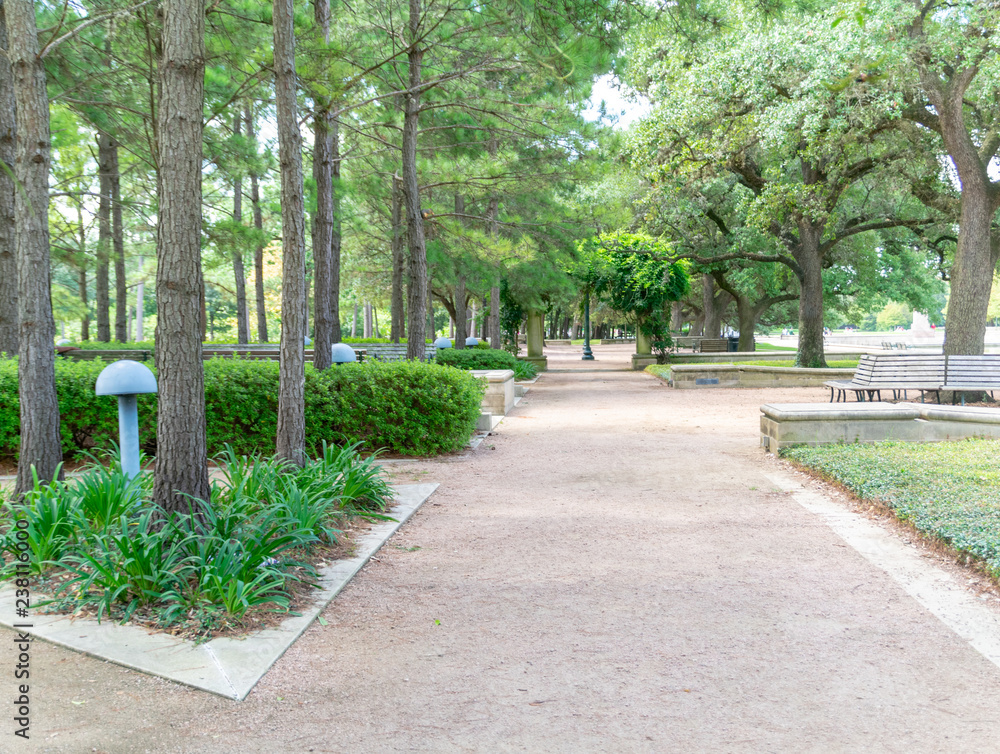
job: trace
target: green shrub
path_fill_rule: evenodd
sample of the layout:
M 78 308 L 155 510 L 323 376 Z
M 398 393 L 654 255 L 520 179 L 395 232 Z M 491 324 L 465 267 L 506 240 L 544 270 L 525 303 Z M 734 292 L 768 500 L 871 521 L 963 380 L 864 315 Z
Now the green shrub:
M 517 361 L 515 357 L 506 351 L 495 349 L 486 350 L 475 348 L 469 348 L 458 350 L 453 348 L 440 350 L 436 353 L 436 360 L 438 364 L 446 365 L 468 370 L 515 369 Z
M 309 448 L 318 451 L 324 441 L 340 445 L 360 442 L 365 451 L 385 450 L 406 455 L 429 455 L 457 450 L 467 442 L 479 416 L 484 384 L 463 372 L 421 362 L 372 362 L 345 364 L 318 373 L 310 364 L 306 368 L 306 437 Z M 237 453 L 270 453 L 274 449 L 279 382 L 277 361 L 221 358 L 205 361 L 208 451 L 214 456 L 229 443 Z M 70 454 L 97 448 L 110 448 L 118 435 L 117 401 L 111 397 L 97 397 L 94 392 L 95 380 L 106 364 L 98 361 L 73 361 L 60 359 L 55 366 L 64 454 Z M 15 457 L 19 442 L 19 407 L 15 359 L 0 359 L 0 456 Z M 146 451 L 155 452 L 156 395 L 143 395 L 139 397 L 140 442 Z

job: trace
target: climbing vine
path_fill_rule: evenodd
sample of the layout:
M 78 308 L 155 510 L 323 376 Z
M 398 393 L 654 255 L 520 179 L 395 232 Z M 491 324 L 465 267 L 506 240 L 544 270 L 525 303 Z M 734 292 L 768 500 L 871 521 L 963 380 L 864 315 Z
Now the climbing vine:
M 582 241 L 579 248 L 584 261 L 586 282 L 597 297 L 622 314 L 650 341 L 654 353 L 662 361 L 673 344 L 669 334 L 670 320 L 670 303 L 678 300 L 688 292 L 690 285 L 686 262 L 671 260 L 671 247 L 666 243 L 642 234 L 615 233 L 602 235 Z

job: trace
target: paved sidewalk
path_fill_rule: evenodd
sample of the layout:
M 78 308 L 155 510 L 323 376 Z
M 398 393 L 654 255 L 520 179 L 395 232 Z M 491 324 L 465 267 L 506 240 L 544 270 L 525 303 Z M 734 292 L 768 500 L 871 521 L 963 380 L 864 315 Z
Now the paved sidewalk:
M 242 704 L 231 702 L 36 642 L 32 651 L 32 745 L 13 738 L 9 721 L 0 732 L 0 751 L 105 752 L 380 752 L 384 751 L 559 752 L 995 752 L 1000 738 L 1000 671 L 837 535 L 826 523 L 768 480 L 782 465 L 757 449 L 759 404 L 822 400 L 823 389 L 676 391 L 647 375 L 625 371 L 545 373 L 493 436 L 467 457 L 392 465 L 397 483 L 441 482 L 435 495 L 323 613 L 328 625 L 313 624 Z M 578 347 L 551 350 L 550 364 L 571 370 L 578 362 Z M 617 351 L 595 347 L 601 368 L 624 362 Z M 4 694 L 15 693 L 12 676 L 2 669 Z

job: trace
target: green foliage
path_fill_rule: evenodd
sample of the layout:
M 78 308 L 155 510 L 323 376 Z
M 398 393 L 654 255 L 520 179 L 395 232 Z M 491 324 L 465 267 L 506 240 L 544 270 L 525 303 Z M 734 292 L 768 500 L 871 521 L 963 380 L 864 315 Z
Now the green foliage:
M 644 235 L 625 233 L 601 234 L 580 244 L 580 250 L 584 257 L 586 282 L 597 297 L 628 318 L 650 341 L 655 354 L 664 357 L 673 343 L 669 334 L 670 320 L 669 304 L 682 298 L 691 288 L 686 262 L 670 261 L 671 249 L 667 244 Z
M 510 287 L 505 277 L 500 283 L 500 308 L 499 321 L 501 333 L 501 347 L 514 356 L 518 355 L 519 347 L 517 337 L 518 331 L 526 315 L 525 310 L 511 294 Z
M 522 381 L 532 380 L 536 377 L 538 372 L 537 368 L 533 363 L 519 359 L 518 359 L 514 368 L 515 380 Z
M 785 456 L 841 483 L 860 497 L 887 505 L 901 520 L 911 522 L 920 532 L 944 542 L 958 551 L 982 560 L 994 577 L 1000 577 L 1000 473 L 996 461 L 1000 443 L 995 440 L 968 440 L 964 441 L 921 444 L 913 443 L 894 443 L 835 445 L 811 448 L 794 448 L 784 451 Z
M 436 355 L 436 360 L 438 364 L 456 367 L 460 369 L 471 370 L 515 369 L 518 360 L 507 351 L 492 349 L 488 350 L 474 349 L 466 349 L 458 350 L 454 348 L 439 350 Z
M 913 314 L 911 310 L 903 304 L 896 302 L 889 302 L 876 317 L 876 323 L 879 330 L 891 330 L 897 327 L 908 327 L 912 324 Z
M 316 577 L 312 561 L 317 546 L 336 542 L 340 524 L 354 515 L 381 519 L 393 496 L 374 458 L 361 458 L 355 446 L 340 448 L 324 445 L 321 456 L 303 468 L 258 456 L 244 457 L 227 447 L 218 460 L 226 484 L 213 483 L 210 505 L 192 501 L 192 513 L 166 515 L 150 502 L 151 475 L 126 478 L 115 458 L 109 468 L 93 462 L 79 478 L 47 484 L 37 480 L 22 504 L 6 503 L 1 520 L 6 524 L 0 543 L 4 559 L 0 579 L 13 577 L 19 519 L 25 519 L 32 573 L 46 577 L 56 596 L 52 602 L 67 610 L 91 609 L 99 619 L 109 615 L 125 622 L 139 610 L 162 626 L 183 624 L 200 632 L 208 624 L 240 617 L 250 608 L 287 609 L 290 603 L 288 583 Z
M 457 450 L 466 443 L 476 424 L 484 387 L 471 376 L 432 364 L 405 361 L 373 362 L 341 365 L 321 372 L 306 366 L 306 416 L 307 446 L 319 450 L 324 442 L 357 443 L 370 452 L 381 448 L 404 455 L 430 455 Z M 237 453 L 266 453 L 274 447 L 278 393 L 278 362 L 222 358 L 205 361 L 208 451 L 217 454 L 229 443 Z M 106 364 L 100 361 L 72 361 L 59 359 L 55 365 L 63 450 L 67 455 L 96 448 L 111 448 L 118 435 L 117 403 L 114 398 L 94 396 L 95 379 Z M 16 359 L 0 359 L 0 456 L 16 456 L 19 441 L 19 406 Z M 155 451 L 156 395 L 141 395 L 138 400 L 140 444 L 151 453 Z

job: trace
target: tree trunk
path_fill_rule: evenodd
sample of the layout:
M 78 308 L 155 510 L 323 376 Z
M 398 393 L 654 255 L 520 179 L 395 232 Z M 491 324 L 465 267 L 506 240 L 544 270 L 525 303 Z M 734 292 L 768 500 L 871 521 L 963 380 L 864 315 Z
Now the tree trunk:
M 409 259 L 409 283 L 407 308 L 409 316 L 407 359 L 423 360 L 425 353 L 425 330 L 424 313 L 427 307 L 428 291 L 428 277 L 423 217 L 421 211 L 416 158 L 419 129 L 421 70 L 424 51 L 420 44 L 420 24 L 422 13 L 422 0 L 409 0 L 408 24 L 410 45 L 407 52 L 409 90 L 405 98 L 405 111 L 402 142 L 402 174 L 407 220 Z
M 249 320 L 246 293 L 245 271 L 242 250 L 242 244 L 238 236 L 237 241 L 233 246 L 232 257 L 236 295 L 237 339 L 238 344 L 249 344 Z M 233 183 L 233 220 L 238 230 L 242 225 L 243 218 L 242 213 L 242 175 L 238 174 Z M 241 136 L 242 113 L 237 113 L 233 122 L 234 135 Z
M 823 324 L 824 312 L 822 278 L 822 258 L 819 248 L 822 231 L 822 225 L 799 220 L 799 243 L 795 250 L 794 256 L 799 268 L 797 275 L 800 281 L 798 349 L 796 361 L 796 365 L 801 367 L 818 368 L 826 367 L 823 339 Z
M 19 496 L 33 487 L 33 469 L 41 480 L 48 481 L 60 476 L 61 448 L 59 409 L 54 376 L 54 349 L 55 329 L 50 296 L 50 246 L 48 221 L 51 144 L 45 68 L 39 56 L 34 4 L 28 0 L 6 0 L 6 18 L 9 41 L 8 53 L 12 69 L 17 118 L 16 147 L 14 170 L 18 189 L 15 195 L 15 229 L 17 268 L 19 340 L 20 449 L 15 494 Z
M 188 511 L 192 498 L 208 501 L 210 492 L 207 469 L 205 396 L 200 323 L 204 284 L 201 265 L 201 236 L 204 73 L 205 48 L 203 4 L 197 0 L 163 0 L 162 56 L 158 67 L 160 96 L 158 115 L 159 213 L 156 288 L 158 317 L 155 337 L 158 378 L 157 449 L 153 499 L 167 511 Z
M 82 262 L 78 272 L 78 279 L 79 295 L 81 302 L 85 309 L 89 309 L 89 305 L 87 281 L 87 268 Z M 89 311 L 85 311 L 81 319 L 81 340 L 85 341 L 89 340 Z
M 358 318 L 358 305 L 356 300 L 353 305 L 353 314 L 351 330 L 351 338 L 356 338 Z
M 127 331 L 128 309 L 128 289 L 125 266 L 123 216 L 121 204 L 120 187 L 119 144 L 112 138 L 109 153 L 109 179 L 110 187 L 112 247 L 114 262 L 116 293 L 115 339 L 119 342 L 126 342 L 129 338 Z
M 89 306 L 87 280 L 87 242 L 82 201 L 76 203 L 77 215 L 78 239 L 78 293 L 84 312 L 81 318 L 81 341 L 89 341 Z
M 281 176 L 282 237 L 282 316 L 280 359 L 280 378 L 276 449 L 278 456 L 300 466 L 305 462 L 304 341 L 306 334 L 306 295 L 304 196 L 301 143 L 296 110 L 296 80 L 293 0 L 273 0 L 275 90 Z
M 363 337 L 367 340 L 373 337 L 372 306 L 370 302 L 364 302 L 364 314 Z
M 979 187 L 963 179 L 962 186 L 958 242 L 950 277 L 951 284 L 945 331 L 944 353 L 948 355 L 979 355 L 984 354 L 986 321 L 994 269 L 998 261 L 992 253 L 991 236 L 992 220 L 996 212 L 995 202 L 984 181 Z
M 400 343 L 400 338 L 405 336 L 405 320 L 403 283 L 405 263 L 404 235 L 402 225 L 402 213 L 403 195 L 401 181 L 395 174 L 392 178 L 391 207 L 391 251 L 392 267 L 391 290 L 391 315 L 390 338 L 393 343 Z
M 267 317 L 264 284 L 264 266 L 263 259 L 264 245 L 258 242 L 255 248 L 254 259 L 255 291 L 255 300 L 257 324 L 257 334 L 258 342 L 265 343 L 269 340 L 268 336 Z M 251 186 L 250 191 L 254 227 L 258 234 L 262 233 L 263 229 L 262 213 L 259 190 L 259 179 L 256 172 L 251 172 L 250 177 Z M 248 105 L 245 112 L 246 125 L 248 138 L 253 142 L 255 138 L 255 129 L 252 108 Z
M 111 216 L 112 200 L 111 177 L 113 168 L 112 155 L 113 140 L 108 134 L 98 133 L 99 204 L 98 209 L 98 239 L 95 287 L 97 331 L 97 341 L 106 342 L 111 341 L 109 283 L 109 260 L 112 248 L 112 234 Z
M 332 215 L 333 221 L 331 243 L 329 287 L 329 298 L 331 325 L 331 341 L 336 342 L 342 341 L 339 304 L 340 292 L 342 234 L 341 217 L 340 187 L 341 165 L 339 130 L 340 121 L 334 118 L 331 123 L 332 167 Z
M 329 102 L 329 98 L 321 93 L 314 93 L 313 98 L 316 110 L 313 120 L 314 136 L 313 159 L 313 178 L 316 185 L 317 203 L 312 236 L 314 271 L 314 365 L 319 371 L 328 368 L 332 362 L 331 346 L 334 342 L 331 303 L 332 283 L 331 276 L 334 214 L 333 203 L 333 138 Z M 314 0 L 314 18 L 319 46 L 325 49 L 330 40 L 330 0 Z
M 711 274 L 705 273 L 702 277 L 702 303 L 705 316 L 703 334 L 705 338 L 721 338 L 722 315 L 728 300 L 728 294 L 716 294 L 715 281 Z
M 464 275 L 460 274 L 454 290 L 455 328 L 454 348 L 459 349 L 464 349 L 468 335 L 467 328 L 467 299 L 465 279 Z
M 492 349 L 501 349 L 501 338 L 499 317 L 500 311 L 500 290 L 499 286 L 493 286 L 490 290 L 490 308 L 488 322 L 488 335 Z
M 15 245 L 15 192 L 13 176 L 15 157 L 15 106 L 13 74 L 7 52 L 8 46 L 4 5 L 0 1 L 0 354 L 16 355 L 18 350 L 17 293 L 17 267 Z

